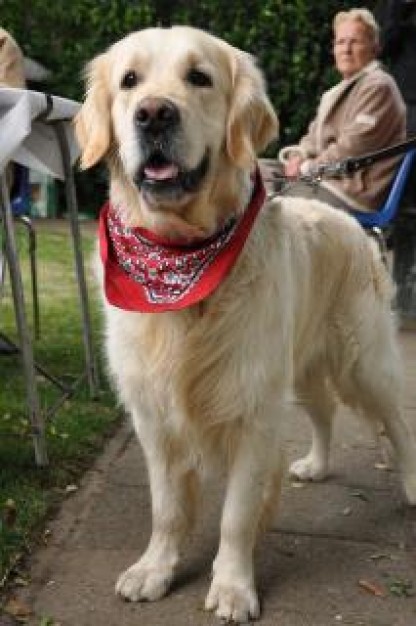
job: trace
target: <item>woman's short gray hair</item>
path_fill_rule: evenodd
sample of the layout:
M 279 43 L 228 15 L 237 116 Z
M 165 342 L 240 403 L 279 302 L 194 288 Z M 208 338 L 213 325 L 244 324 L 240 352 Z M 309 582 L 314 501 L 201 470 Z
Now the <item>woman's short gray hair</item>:
M 368 33 L 373 42 L 377 45 L 379 44 L 379 26 L 373 14 L 367 8 L 352 8 L 351 10 L 338 12 L 335 16 L 333 22 L 333 29 L 336 30 L 339 24 L 347 20 L 353 20 L 360 21 L 365 26 Z

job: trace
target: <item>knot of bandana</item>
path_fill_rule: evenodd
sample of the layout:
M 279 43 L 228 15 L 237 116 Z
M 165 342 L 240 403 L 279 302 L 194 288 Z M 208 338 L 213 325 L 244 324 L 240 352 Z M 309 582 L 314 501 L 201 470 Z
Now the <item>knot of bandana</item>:
M 217 233 L 212 237 L 195 245 L 181 246 L 164 241 L 145 229 L 138 227 L 126 227 L 122 222 L 116 209 L 107 203 L 101 211 L 99 232 L 101 257 L 104 265 L 105 293 L 109 303 L 124 310 L 146 312 L 160 312 L 185 308 L 201 301 L 214 291 L 230 271 L 243 247 L 256 217 L 264 201 L 265 190 L 258 170 L 251 200 L 245 211 L 239 219 L 233 218 Z

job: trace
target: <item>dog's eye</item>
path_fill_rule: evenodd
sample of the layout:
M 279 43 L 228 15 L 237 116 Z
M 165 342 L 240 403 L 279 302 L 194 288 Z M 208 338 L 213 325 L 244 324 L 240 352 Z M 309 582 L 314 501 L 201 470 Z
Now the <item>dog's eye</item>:
M 213 84 L 212 78 L 206 73 L 200 70 L 194 68 L 189 70 L 186 76 L 186 80 L 192 85 L 198 87 L 211 87 Z
M 136 72 L 132 70 L 128 70 L 124 75 L 121 81 L 121 87 L 124 89 L 130 89 L 134 87 L 138 84 L 139 80 L 139 78 Z

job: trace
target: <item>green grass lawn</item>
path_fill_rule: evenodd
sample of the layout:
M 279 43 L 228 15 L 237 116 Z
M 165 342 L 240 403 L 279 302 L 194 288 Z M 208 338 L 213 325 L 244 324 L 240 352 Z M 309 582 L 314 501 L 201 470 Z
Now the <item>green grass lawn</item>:
M 95 238 L 95 229 L 84 226 L 82 232 L 93 330 L 94 350 L 100 373 L 100 391 L 97 399 L 91 399 L 87 383 L 83 383 L 47 423 L 47 447 L 50 463 L 47 468 L 36 468 L 32 441 L 28 435 L 29 423 L 26 410 L 24 381 L 19 355 L 0 355 L 0 591 L 19 569 L 22 560 L 41 535 L 47 518 L 67 495 L 67 486 L 75 483 L 101 450 L 105 440 L 114 431 L 121 417 L 101 370 L 101 324 L 98 298 L 88 265 Z M 44 222 L 37 227 L 41 335 L 34 345 L 36 359 L 50 372 L 67 380 L 75 379 L 83 369 L 84 357 L 79 303 L 69 228 L 65 222 Z M 0 299 L 0 330 L 17 343 L 15 323 L 9 282 L 7 280 Z M 32 323 L 27 244 L 24 232 L 18 227 L 17 237 L 23 273 L 28 319 Z M 37 380 L 42 409 L 50 408 L 59 397 L 58 389 L 39 374 Z

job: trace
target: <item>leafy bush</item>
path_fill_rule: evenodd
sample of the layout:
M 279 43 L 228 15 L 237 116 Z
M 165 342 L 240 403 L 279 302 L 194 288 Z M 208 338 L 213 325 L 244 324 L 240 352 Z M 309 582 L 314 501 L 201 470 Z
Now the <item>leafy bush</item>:
M 52 71 L 52 79 L 46 88 L 53 93 L 78 100 L 82 98 L 83 90 L 82 70 L 87 60 L 130 31 L 156 25 L 187 24 L 202 28 L 255 55 L 266 76 L 271 99 L 279 115 L 281 128 L 280 143 L 286 145 L 297 140 L 304 131 L 315 110 L 320 94 L 335 80 L 331 52 L 331 26 L 334 13 L 357 5 L 355 0 L 321 2 L 317 0 L 251 0 L 247 2 L 224 0 L 142 0 L 76 0 L 51 2 L 47 0 L 0 0 L 1 25 L 11 31 L 24 50 L 25 54 L 41 62 Z M 363 4 L 372 10 L 374 2 L 368 1 Z M 89 192 L 88 181 L 80 185 Z M 276 154 L 275 146 L 270 154 Z

